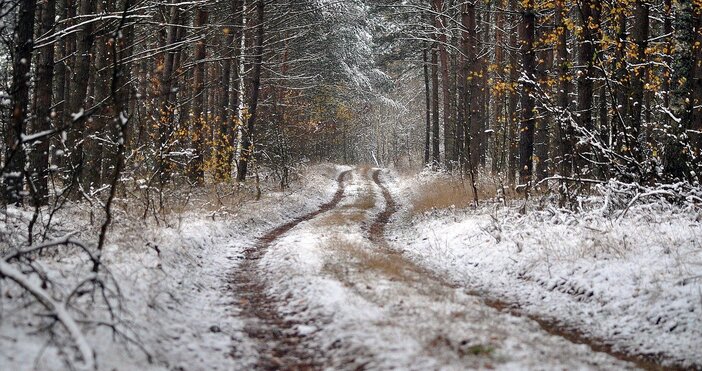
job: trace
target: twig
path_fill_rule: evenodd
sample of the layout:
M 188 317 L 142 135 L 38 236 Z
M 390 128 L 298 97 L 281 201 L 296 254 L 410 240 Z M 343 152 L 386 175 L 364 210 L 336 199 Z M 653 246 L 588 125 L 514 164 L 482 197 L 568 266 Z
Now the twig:
M 83 364 L 81 368 L 88 370 L 92 370 L 96 369 L 95 357 L 92 349 L 85 338 L 76 322 L 69 314 L 63 304 L 54 300 L 51 295 L 10 264 L 4 260 L 0 260 L 0 275 L 11 279 L 35 297 L 43 306 L 54 314 L 59 322 L 64 326 L 74 340 L 83 359 Z
M 29 247 L 25 249 L 17 251 L 1 259 L 7 262 L 17 259 L 23 256 L 48 248 L 64 245 L 74 245 L 79 247 L 88 255 L 92 262 L 97 262 L 97 259 L 82 241 L 72 238 L 77 232 L 72 232 L 61 238 Z

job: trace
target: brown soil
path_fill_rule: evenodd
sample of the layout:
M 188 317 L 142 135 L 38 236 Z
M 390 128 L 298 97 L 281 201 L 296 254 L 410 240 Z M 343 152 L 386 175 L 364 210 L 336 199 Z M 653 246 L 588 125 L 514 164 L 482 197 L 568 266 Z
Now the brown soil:
M 334 208 L 344 196 L 344 179 L 351 171 L 345 171 L 337 177 L 338 188 L 332 200 L 324 204 L 317 210 L 297 218 L 270 231 L 260 238 L 255 246 L 246 250 L 243 262 L 231 276 L 231 283 L 241 311 L 241 316 L 249 321 L 244 331 L 258 346 L 259 358 L 255 369 L 268 370 L 317 370 L 322 369 L 322 362 L 320 358 L 320 351 L 309 344 L 305 337 L 296 331 L 296 327 L 299 323 L 285 319 L 278 311 L 279 303 L 276 299 L 266 293 L 266 284 L 258 269 L 257 264 L 275 240 L 296 226 Z
M 298 225 L 336 207 L 344 196 L 344 179 L 349 171 L 339 174 L 337 191 L 332 200 L 321 206 L 318 210 L 293 220 L 272 230 L 259 239 L 258 244 L 245 252 L 245 260 L 231 277 L 243 316 L 252 320 L 246 330 L 247 335 L 258 344 L 260 356 L 256 368 L 267 370 L 322 370 L 324 363 L 323 352 L 295 330 L 297 323 L 285 319 L 278 311 L 280 302 L 266 294 L 266 288 L 256 264 L 276 239 Z M 368 237 L 378 249 L 372 252 L 341 242 L 333 249 L 350 257 L 363 268 L 386 276 L 393 280 L 418 283 L 417 287 L 424 287 L 428 290 L 454 289 L 458 286 L 419 266 L 390 247 L 384 236 L 386 227 L 398 207 L 390 192 L 380 179 L 380 170 L 374 170 L 371 178 L 381 190 L 385 201 L 385 207 L 374 219 L 368 230 Z M 518 304 L 497 300 L 479 292 L 469 292 L 475 296 L 481 298 L 486 305 L 515 316 L 525 316 L 537 322 L 544 331 L 574 343 L 588 345 L 592 351 L 606 353 L 618 359 L 630 362 L 643 369 L 650 370 L 699 370 L 700 367 L 662 366 L 660 356 L 656 355 L 626 353 L 618 350 L 603 340 L 588 337 L 578 330 L 570 328 L 559 322 L 523 313 Z M 326 267 L 335 277 L 349 286 L 354 286 L 345 273 L 347 268 L 342 266 Z M 363 215 L 365 203 L 353 205 L 362 212 L 354 214 L 343 213 L 330 215 L 330 220 L 325 222 L 342 224 L 341 216 Z M 358 172 L 367 178 L 369 169 L 364 168 Z
M 642 369 L 654 371 L 667 370 L 701 370 L 699 366 L 684 367 L 679 364 L 674 364 L 663 366 L 660 355 L 652 354 L 634 354 L 616 350 L 612 345 L 603 340 L 589 337 L 578 330 L 565 326 L 560 322 L 533 315 L 525 315 L 520 309 L 518 304 L 505 302 L 492 298 L 488 298 L 483 294 L 471 291 L 472 295 L 481 297 L 485 304 L 500 311 L 504 311 L 516 316 L 526 316 L 539 324 L 542 329 L 552 335 L 562 337 L 573 343 L 587 345 L 592 351 L 605 353 L 621 360 L 631 362 Z M 406 261 L 405 267 L 411 270 L 415 274 L 422 274 L 428 282 L 438 283 L 445 287 L 457 287 L 445 280 L 408 261 L 398 253 L 393 253 L 384 237 L 385 227 L 388 223 L 390 218 L 396 211 L 397 207 L 389 191 L 379 178 L 380 171 L 374 171 L 373 180 L 381 189 L 387 206 L 377 217 L 370 229 L 369 239 L 383 249 L 385 254 L 394 255 L 398 259 Z
M 372 242 L 382 247 L 386 247 L 388 246 L 384 236 L 386 226 L 389 222 L 391 216 L 398 210 L 395 202 L 386 186 L 379 180 L 380 170 L 376 170 L 372 176 L 373 180 L 381 190 L 386 203 L 383 211 L 379 213 L 370 228 L 369 233 L 370 231 L 369 237 Z

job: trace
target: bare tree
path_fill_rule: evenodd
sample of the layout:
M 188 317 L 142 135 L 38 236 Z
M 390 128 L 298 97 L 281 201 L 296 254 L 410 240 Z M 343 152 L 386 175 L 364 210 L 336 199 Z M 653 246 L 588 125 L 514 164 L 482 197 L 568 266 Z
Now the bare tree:
M 254 153 L 254 133 L 257 116 L 257 112 L 259 100 L 261 76 L 262 64 L 263 64 L 264 40 L 265 31 L 264 26 L 264 0 L 258 0 L 256 7 L 257 20 L 256 37 L 254 51 L 255 55 L 254 60 L 254 68 L 251 86 L 249 109 L 249 114 L 242 146 L 243 150 L 239 161 L 237 179 L 245 182 L 247 174 L 249 162 L 253 159 Z
M 34 46 L 33 37 L 36 4 L 36 0 L 21 0 L 19 4 L 19 14 L 16 32 L 16 47 L 13 64 L 12 84 L 10 93 L 12 105 L 11 120 L 6 135 L 6 163 L 2 172 L 5 200 L 9 204 L 21 204 L 22 196 L 25 172 L 24 166 L 25 162 L 24 141 L 25 128 L 28 117 L 29 91 L 29 74 Z

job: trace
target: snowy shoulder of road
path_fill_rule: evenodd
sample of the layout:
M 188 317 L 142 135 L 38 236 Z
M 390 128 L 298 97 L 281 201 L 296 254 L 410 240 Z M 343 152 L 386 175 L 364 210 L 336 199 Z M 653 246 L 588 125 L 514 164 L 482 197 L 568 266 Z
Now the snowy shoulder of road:
M 526 318 L 503 313 L 484 304 L 481 299 L 467 292 L 463 287 L 446 285 L 379 243 L 371 243 L 372 226 L 386 206 L 381 190 L 371 179 L 371 170 L 361 168 L 347 177 L 344 199 L 335 208 L 299 225 L 273 243 L 259 265 L 268 285 L 269 294 L 280 304 L 280 310 L 286 318 L 296 324 L 290 335 L 320 357 L 317 362 L 331 369 L 402 369 L 415 370 L 438 369 L 451 370 L 474 369 L 589 369 L 606 368 L 627 369 L 633 366 L 602 353 L 594 353 L 585 345 L 571 343 L 564 339 L 542 331 L 536 323 Z M 382 179 L 386 179 L 387 173 L 383 171 Z
M 231 208 L 207 206 L 207 197 L 192 201 L 189 206 L 198 211 L 182 211 L 171 216 L 168 225 L 143 222 L 134 215 L 125 216 L 126 210 L 118 211 L 103 257 L 104 265 L 119 285 L 122 300 L 113 321 L 105 308 L 99 305 L 90 306 L 88 298 L 77 300 L 78 307 L 89 310 L 89 319 L 72 309 L 71 314 L 79 319 L 89 344 L 94 348 L 99 369 L 111 370 L 152 369 L 227 370 L 243 368 L 256 361 L 256 351 L 243 331 L 229 277 L 243 257 L 243 251 L 254 243 L 255 239 L 272 227 L 315 209 L 328 200 L 336 189 L 335 175 L 342 170 L 334 165 L 322 165 L 303 171 L 304 181 L 283 192 L 265 191 L 260 201 L 250 200 Z M 70 339 L 61 328 L 54 327 L 59 337 L 51 338 L 42 326 L 52 326 L 51 316 L 44 316 L 45 310 L 13 284 L 4 280 L 0 289 L 0 368 L 15 370 L 43 369 L 52 370 L 64 369 L 78 359 Z M 74 249 L 40 258 L 36 264 L 56 285 L 50 289 L 57 300 L 65 298 L 73 287 L 90 273 L 84 269 L 88 264 Z M 93 237 L 97 227 L 89 223 L 85 211 L 76 206 L 58 216 L 56 235 L 74 232 L 88 240 Z M 0 232 L 11 239 L 20 234 L 32 212 L 8 208 L 9 216 L 0 221 Z M 108 324 L 117 324 L 123 336 L 115 336 Z
M 523 216 L 518 213 L 517 208 L 486 202 L 476 209 L 445 209 L 413 214 L 410 203 L 433 175 L 424 173 L 416 176 L 398 176 L 390 189 L 407 206 L 395 216 L 390 235 L 395 249 L 422 265 L 490 297 L 519 305 L 522 311 L 572 327 L 590 337 L 603 340 L 619 351 L 655 356 L 683 365 L 702 365 L 702 213 L 699 208 L 685 209 L 662 203 L 637 203 L 620 219 L 604 215 L 597 208 L 577 213 L 557 209 L 547 203 L 540 209 L 533 208 Z M 596 205 L 603 202 L 595 198 L 589 202 Z

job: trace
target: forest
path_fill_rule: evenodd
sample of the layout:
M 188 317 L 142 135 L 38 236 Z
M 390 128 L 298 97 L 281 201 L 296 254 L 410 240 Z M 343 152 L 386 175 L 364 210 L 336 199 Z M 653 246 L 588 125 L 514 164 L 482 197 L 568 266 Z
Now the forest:
M 147 192 L 181 182 L 192 184 L 248 179 L 250 163 L 272 169 L 284 187 L 289 168 L 302 161 L 368 162 L 416 167 L 423 163 L 447 169 L 462 169 L 476 176 L 480 168 L 503 177 L 508 185 L 525 185 L 555 176 L 562 181 L 614 179 L 643 185 L 698 182 L 702 93 L 700 50 L 700 3 L 664 1 L 546 1 L 318 2 L 312 1 L 145 4 L 125 2 L 3 2 L 3 175 L 5 203 L 44 205 L 55 199 L 103 198 L 127 178 L 145 180 Z M 423 130 L 418 119 L 425 116 L 426 126 Z
M 0 345 L 0 361 L 15 369 L 464 369 L 479 368 L 700 369 L 702 328 L 702 185 L 702 0 L 0 0 Z M 402 322 L 419 323 L 425 314 L 434 327 L 405 330 L 417 343 L 403 343 L 390 335 Z M 466 320 L 482 327 L 448 329 L 446 308 L 460 308 Z M 395 304 L 434 310 L 382 312 Z M 356 309 L 370 306 L 380 315 L 364 317 Z M 539 341 L 526 339 L 531 326 L 539 327 Z M 631 278 L 613 286 L 623 266 Z M 492 339 L 493 325 L 512 335 Z M 417 281 L 435 288 L 434 296 L 423 293 Z M 363 294 L 347 288 L 358 286 L 376 292 Z M 511 347 L 514 342 L 528 344 L 530 351 Z M 380 327 L 380 317 L 399 322 Z M 376 285 L 392 288 L 383 296 Z

